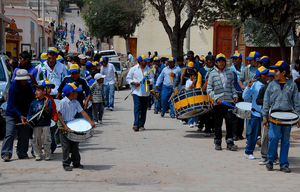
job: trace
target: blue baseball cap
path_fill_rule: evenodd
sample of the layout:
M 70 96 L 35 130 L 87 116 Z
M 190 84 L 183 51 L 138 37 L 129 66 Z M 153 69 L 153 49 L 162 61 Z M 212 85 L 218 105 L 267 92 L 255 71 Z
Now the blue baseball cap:
M 142 55 L 138 57 L 138 62 L 143 60 L 144 61 L 148 61 L 150 59 L 148 58 L 144 55 Z
M 49 47 L 47 52 L 50 53 L 52 52 L 58 54 L 58 52 L 56 48 L 54 47 Z
M 104 62 L 105 61 L 106 61 L 105 57 L 101 57 L 99 62 L 100 64 Z
M 238 53 L 236 53 L 230 58 L 238 58 L 242 59 L 242 54 L 241 54 L 237 52 Z
M 176 61 L 175 58 L 171 57 L 169 57 L 168 62 L 175 62 Z
M 72 64 L 70 67 L 70 73 L 77 72 L 79 73 L 80 71 L 79 65 L 77 64 Z
M 86 69 L 88 69 L 94 66 L 91 62 L 86 62 L 85 67 L 86 65 Z
M 274 76 L 275 72 L 274 70 L 269 70 L 268 76 Z
M 284 61 L 278 61 L 275 65 L 268 67 L 271 69 L 275 69 L 280 67 L 284 69 L 285 71 L 289 72 L 289 65 Z
M 270 71 L 263 66 L 259 67 L 256 71 L 256 76 L 259 76 L 257 75 L 268 73 L 266 72 Z
M 51 81 L 47 79 L 43 81 L 42 84 L 42 85 L 47 86 L 51 86 L 51 88 L 55 88 L 55 85 L 51 83 Z
M 82 89 L 77 87 L 76 86 L 74 83 L 68 83 L 70 84 L 66 84 L 63 89 L 62 92 L 63 90 L 64 95 L 69 93 L 73 91 L 82 91 Z
M 252 52 L 250 52 L 249 56 L 245 59 L 250 60 L 257 58 L 261 57 L 260 56 L 260 54 L 258 52 L 254 51 Z
M 226 58 L 224 54 L 220 53 L 216 56 L 216 61 L 221 60 L 219 59 L 224 59 L 226 62 Z
M 268 56 L 263 56 L 260 58 L 256 58 L 256 61 L 260 62 L 267 68 L 269 68 L 270 64 L 270 60 Z

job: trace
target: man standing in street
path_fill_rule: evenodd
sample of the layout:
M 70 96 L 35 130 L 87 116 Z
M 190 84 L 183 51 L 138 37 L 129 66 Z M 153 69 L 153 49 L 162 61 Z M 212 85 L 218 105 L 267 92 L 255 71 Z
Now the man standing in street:
M 101 69 L 100 74 L 105 75 L 103 88 L 104 92 L 105 100 L 105 107 L 104 109 L 113 111 L 114 107 L 114 99 L 115 87 L 116 85 L 119 86 L 118 79 L 118 75 L 113 64 L 109 63 L 107 58 L 102 57 L 100 60 L 100 64 L 102 64 L 102 68 Z M 116 79 L 115 81 L 115 77 L 116 75 Z
M 198 73 L 202 67 L 200 64 L 200 63 L 196 58 L 195 60 L 194 53 L 193 51 L 188 51 L 187 54 L 187 58 L 188 60 L 193 62 L 194 63 L 194 67 L 197 71 Z
M 128 54 L 128 58 L 127 61 L 132 62 L 134 62 L 134 58 L 131 53 L 131 52 L 126 53 Z
M 144 123 L 145 125 L 147 109 L 150 89 L 149 85 L 153 84 L 154 80 L 153 75 L 153 73 L 151 73 L 151 69 L 147 66 L 148 57 L 147 59 L 145 55 L 141 55 L 138 59 L 138 65 L 136 65 L 130 69 L 126 78 L 127 83 L 131 85 L 132 95 L 134 103 L 134 122 L 133 129 L 134 131 L 145 130 Z M 145 82 L 141 82 L 144 78 L 146 76 L 149 78 L 146 78 L 147 83 L 147 87 L 146 88 Z

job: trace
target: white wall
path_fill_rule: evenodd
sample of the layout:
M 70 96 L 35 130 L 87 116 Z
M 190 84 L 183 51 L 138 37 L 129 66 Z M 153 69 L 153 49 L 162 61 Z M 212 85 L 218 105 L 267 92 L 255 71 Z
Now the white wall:
M 141 25 L 137 28 L 135 33 L 133 37 L 137 37 L 137 55 L 143 55 L 141 54 L 147 55 L 149 50 L 153 56 L 154 51 L 158 51 L 158 53 L 161 57 L 166 56 L 171 56 L 170 42 L 167 34 L 162 24 L 158 19 L 158 14 L 153 15 L 152 11 L 156 11 L 151 8 L 146 12 L 146 16 Z M 191 28 L 190 49 L 194 51 L 195 55 L 207 55 L 207 53 L 213 49 L 213 28 L 199 32 L 199 27 L 193 26 Z M 117 35 L 114 39 L 114 49 L 119 53 L 126 54 L 125 40 L 120 38 Z M 174 18 L 172 15 L 168 18 L 169 24 L 172 28 L 174 24 Z M 184 53 L 186 53 L 186 42 L 184 42 Z M 182 24 L 184 23 L 185 17 L 184 15 L 182 18 Z

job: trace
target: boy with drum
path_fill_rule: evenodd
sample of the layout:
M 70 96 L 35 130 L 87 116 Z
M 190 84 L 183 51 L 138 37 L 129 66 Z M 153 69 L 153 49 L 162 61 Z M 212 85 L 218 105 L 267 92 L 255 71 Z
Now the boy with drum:
M 250 79 L 247 86 L 244 90 L 243 95 L 243 99 L 246 100 L 252 98 L 251 120 L 251 131 L 248 138 L 248 142 L 246 147 L 245 150 L 245 154 L 244 154 L 246 158 L 252 160 L 256 158 L 253 156 L 253 152 L 255 148 L 257 137 L 259 134 L 261 130 L 261 121 L 260 123 L 261 115 L 261 106 L 256 104 L 256 99 L 261 88 L 267 83 L 268 79 L 267 75 L 268 71 L 269 70 L 262 66 L 258 68 L 256 72 L 256 76 L 258 80 L 254 84 L 252 79 Z
M 238 146 L 234 144 L 232 132 L 232 111 L 229 110 L 229 106 L 223 104 L 222 102 L 233 103 L 239 101 L 234 86 L 234 74 L 230 69 L 226 67 L 226 58 L 224 54 L 221 53 L 216 56 L 216 65 L 214 69 L 210 74 L 208 81 L 207 87 L 207 91 L 210 96 L 214 102 L 214 109 L 215 133 L 215 137 L 214 141 L 215 145 L 215 150 L 222 150 L 221 144 L 222 142 L 222 128 L 223 118 L 225 118 L 226 126 L 226 137 L 227 149 L 232 151 L 237 150 Z
M 83 169 L 83 165 L 80 164 L 81 157 L 80 156 L 78 146 L 78 142 L 74 142 L 68 139 L 66 135 L 71 129 L 65 124 L 70 121 L 74 120 L 77 113 L 81 113 L 83 117 L 87 119 L 90 123 L 93 128 L 95 125 L 86 112 L 82 108 L 80 104 L 76 99 L 79 91 L 80 93 L 83 89 L 76 87 L 74 83 L 69 83 L 64 86 L 63 91 L 65 97 L 62 99 L 58 106 L 58 116 L 59 122 L 58 120 L 59 134 L 60 140 L 62 145 L 63 159 L 63 167 L 65 171 L 72 171 L 72 167 L 70 167 L 71 162 L 73 163 L 73 167 L 76 168 Z M 71 158 L 69 155 L 71 152 Z
M 268 161 L 266 167 L 268 171 L 273 171 L 273 163 L 276 159 L 278 142 L 281 140 L 280 155 L 280 170 L 286 173 L 290 173 L 291 171 L 289 167 L 288 157 L 289 147 L 290 141 L 289 143 L 291 129 L 291 125 L 283 125 L 279 122 L 271 121 L 272 113 L 277 111 L 285 112 L 289 112 L 293 115 L 292 111 L 296 112 L 299 117 L 300 113 L 300 107 L 298 95 L 298 89 L 296 83 L 291 79 L 286 79 L 289 75 L 289 65 L 284 61 L 278 61 L 275 65 L 270 67 L 270 69 L 275 69 L 275 80 L 270 83 L 265 93 L 262 112 L 263 118 L 263 125 L 266 126 L 268 116 L 270 116 L 269 143 L 267 155 Z M 298 121 L 297 126 L 299 129 L 300 125 L 300 121 Z
M 44 113 L 45 110 L 45 118 L 40 121 L 37 125 L 37 126 L 33 128 L 33 137 L 32 142 L 35 158 L 36 161 L 40 161 L 42 158 L 42 147 L 44 147 L 45 159 L 47 161 L 52 159 L 51 156 L 51 149 L 50 151 L 51 143 L 51 138 L 50 127 L 52 115 L 52 101 L 46 98 L 45 96 L 47 92 L 46 86 L 42 85 L 34 85 L 35 90 L 36 100 L 35 100 L 31 103 L 27 117 L 27 119 L 30 119 L 39 112 Z

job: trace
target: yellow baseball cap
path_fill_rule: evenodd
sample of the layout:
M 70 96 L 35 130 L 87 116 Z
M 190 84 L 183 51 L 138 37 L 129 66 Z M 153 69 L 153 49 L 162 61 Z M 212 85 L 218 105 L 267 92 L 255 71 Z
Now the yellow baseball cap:
M 72 64 L 70 67 L 70 73 L 77 72 L 79 73 L 80 71 L 79 65 L 77 64 Z
M 142 61 L 148 61 L 149 59 L 144 55 L 142 55 L 138 57 L 138 61 L 144 60 Z
M 171 57 L 170 56 L 168 62 L 175 62 L 175 58 Z
M 226 62 L 226 58 L 224 54 L 220 53 L 216 56 L 216 61 L 221 60 L 219 59 L 224 59 Z
M 48 54 L 44 52 L 44 53 L 41 54 L 41 61 L 44 62 L 48 59 L 47 55 Z
M 56 48 L 54 47 L 49 47 L 47 52 L 50 53 L 52 52 L 58 54 L 58 52 Z
M 194 69 L 194 63 L 190 61 L 187 66 L 187 69 Z

